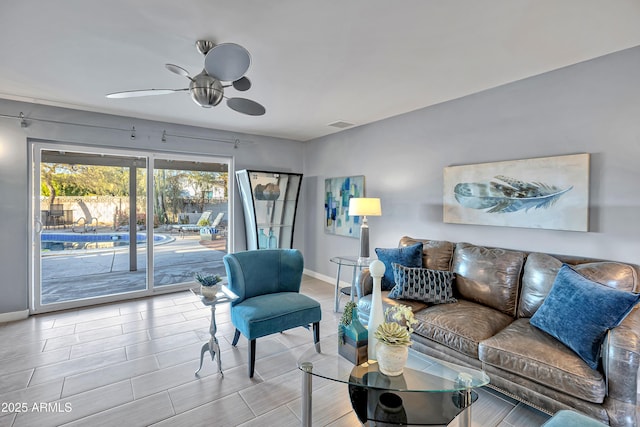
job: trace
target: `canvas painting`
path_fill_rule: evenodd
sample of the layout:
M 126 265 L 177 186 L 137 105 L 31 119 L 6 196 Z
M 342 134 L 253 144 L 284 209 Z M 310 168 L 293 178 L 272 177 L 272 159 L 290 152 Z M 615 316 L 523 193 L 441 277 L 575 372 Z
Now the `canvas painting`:
M 588 231 L 589 179 L 589 154 L 570 155 L 448 167 L 444 169 L 444 184 L 443 217 L 445 223 L 472 224 L 577 231 Z
M 351 176 L 325 179 L 325 202 L 324 229 L 326 233 L 358 238 L 360 237 L 360 217 L 351 217 L 348 213 L 349 199 L 353 197 L 364 197 L 364 176 Z

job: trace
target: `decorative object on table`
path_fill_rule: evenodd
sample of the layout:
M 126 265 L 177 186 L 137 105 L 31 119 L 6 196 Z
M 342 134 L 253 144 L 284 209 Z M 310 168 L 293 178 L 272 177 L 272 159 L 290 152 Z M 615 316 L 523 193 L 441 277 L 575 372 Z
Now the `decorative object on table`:
M 413 326 L 417 322 L 410 308 L 404 305 L 399 305 L 388 308 L 385 314 L 386 321 L 379 325 L 374 334 L 377 339 L 376 350 L 376 355 L 380 372 L 389 376 L 396 376 L 401 375 L 406 364 L 408 356 L 408 348 L 412 343 L 410 336 L 413 331 Z
M 385 266 L 381 261 L 375 260 L 370 264 L 369 269 L 371 275 L 373 279 L 373 287 L 370 312 L 369 315 L 368 328 L 368 359 L 372 361 L 377 360 L 376 353 L 377 338 L 374 333 L 377 330 L 378 326 L 384 322 L 384 313 L 382 304 L 381 285 L 382 276 L 385 274 Z
M 268 247 L 268 237 L 265 233 L 264 229 L 260 227 L 258 234 L 258 249 L 264 249 Z
M 473 224 L 577 231 L 588 231 L 589 179 L 589 154 L 571 155 L 448 167 L 444 169 L 444 183 L 443 218 L 445 223 Z
M 402 398 L 397 394 L 389 392 L 380 394 L 377 405 L 374 412 L 374 419 L 390 425 L 407 425 L 407 415 L 403 403 Z M 385 425 L 383 424 L 375 424 L 378 425 Z
M 271 228 L 271 230 L 269 230 L 268 243 L 268 248 L 270 249 L 274 249 L 278 248 L 277 238 L 274 234 L 274 232 Z
M 351 176 L 325 179 L 325 200 L 324 207 L 325 211 L 324 222 L 324 227 L 325 233 L 358 238 L 360 237 L 359 217 L 354 217 L 349 211 L 349 200 L 355 197 L 357 198 L 364 197 L 364 176 Z
M 360 365 L 368 360 L 368 331 L 358 319 L 357 306 L 355 302 L 349 301 L 345 306 L 344 311 L 338 326 L 338 353 L 345 358 L 356 365 Z
M 303 174 L 280 172 L 275 172 L 252 170 L 238 170 L 235 175 L 243 207 L 246 243 L 247 250 L 275 248 L 293 248 L 293 242 L 296 213 Z M 273 238 L 269 240 L 272 234 Z
M 361 262 L 367 262 L 369 258 L 369 229 L 367 221 L 367 216 L 381 216 L 381 206 L 379 198 L 351 198 L 349 202 L 349 216 L 362 216 L 362 223 L 360 229 L 360 250 L 359 255 Z
M 194 278 L 200 283 L 200 291 L 203 297 L 210 300 L 214 300 L 216 298 L 216 294 L 220 291 L 222 285 L 221 281 L 223 281 L 219 275 L 208 275 L 197 273 Z

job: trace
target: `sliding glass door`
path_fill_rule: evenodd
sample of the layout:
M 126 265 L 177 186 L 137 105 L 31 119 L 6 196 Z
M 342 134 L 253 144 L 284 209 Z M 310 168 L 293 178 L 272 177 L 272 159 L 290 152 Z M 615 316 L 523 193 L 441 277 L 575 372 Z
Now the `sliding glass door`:
M 41 312 L 149 295 L 153 292 L 174 290 L 192 286 L 194 273 L 224 274 L 221 258 L 226 253 L 228 205 L 228 158 L 208 162 L 152 153 L 109 150 L 44 143 L 32 143 L 32 211 L 33 215 L 31 267 L 32 291 L 32 311 Z
M 154 162 L 154 218 L 158 223 L 158 228 L 169 235 L 174 239 L 171 245 L 159 245 L 154 247 L 154 287 L 164 287 L 193 281 L 195 273 L 225 275 L 222 259 L 227 250 L 227 241 L 229 168 L 227 162 L 185 160 L 174 156 L 170 158 L 156 158 Z

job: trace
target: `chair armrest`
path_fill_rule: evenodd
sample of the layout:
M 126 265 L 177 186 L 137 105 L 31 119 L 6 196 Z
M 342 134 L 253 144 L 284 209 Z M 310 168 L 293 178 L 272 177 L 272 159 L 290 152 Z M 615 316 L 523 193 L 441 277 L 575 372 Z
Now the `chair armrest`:
M 618 327 L 612 329 L 609 333 L 603 349 L 603 362 L 604 370 L 608 384 L 608 396 L 613 399 L 635 405 L 637 401 L 637 387 L 638 373 L 640 366 L 640 308 L 634 308 Z
M 373 278 L 370 274 L 369 268 L 362 268 L 357 278 L 356 283 L 356 288 L 358 299 L 364 296 L 372 293 L 373 285 Z

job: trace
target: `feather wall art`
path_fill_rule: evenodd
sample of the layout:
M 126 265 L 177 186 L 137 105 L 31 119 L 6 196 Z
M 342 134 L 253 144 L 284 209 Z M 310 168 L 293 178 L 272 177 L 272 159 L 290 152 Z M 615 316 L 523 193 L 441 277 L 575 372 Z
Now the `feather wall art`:
M 572 155 L 448 167 L 444 170 L 444 222 L 451 223 L 488 225 L 582 231 L 588 231 L 589 161 L 589 154 Z

